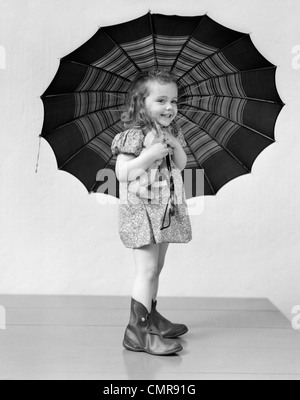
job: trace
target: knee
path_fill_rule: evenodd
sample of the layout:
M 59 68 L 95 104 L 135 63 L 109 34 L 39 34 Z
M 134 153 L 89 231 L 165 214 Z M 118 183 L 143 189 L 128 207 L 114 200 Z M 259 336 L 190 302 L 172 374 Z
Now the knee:
M 164 266 L 164 262 L 160 263 L 159 262 L 157 269 L 157 277 L 158 279 L 162 271 Z
M 157 266 L 155 265 L 149 264 L 151 265 L 145 265 L 143 269 L 141 271 L 140 269 L 139 276 L 140 278 L 149 282 L 153 282 L 157 279 L 158 273 Z

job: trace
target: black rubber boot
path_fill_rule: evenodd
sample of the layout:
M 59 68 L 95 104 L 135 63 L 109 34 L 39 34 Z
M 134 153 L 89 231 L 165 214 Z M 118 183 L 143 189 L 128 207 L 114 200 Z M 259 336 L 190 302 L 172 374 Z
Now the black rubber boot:
M 129 324 L 126 329 L 123 344 L 126 349 L 137 352 L 145 352 L 154 355 L 162 356 L 174 354 L 183 350 L 181 344 L 171 340 L 163 338 L 159 331 L 153 323 L 152 316 L 148 311 L 144 305 L 133 299 L 132 298 L 131 307 L 131 315 Z
M 183 335 L 188 332 L 188 329 L 186 325 L 182 324 L 174 324 L 165 318 L 158 312 L 156 308 L 157 306 L 157 301 L 153 301 L 152 304 L 152 311 L 151 311 L 153 323 L 161 333 L 162 337 L 171 339 L 172 338 L 176 338 Z

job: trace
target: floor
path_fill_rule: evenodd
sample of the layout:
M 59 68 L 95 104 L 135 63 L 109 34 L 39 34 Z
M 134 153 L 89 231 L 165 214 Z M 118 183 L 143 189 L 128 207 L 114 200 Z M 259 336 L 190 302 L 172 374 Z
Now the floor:
M 194 298 L 175 299 L 169 298 L 161 298 L 158 305 L 159 311 L 174 322 L 185 322 L 191 330 L 181 340 L 184 350 L 178 356 L 166 357 L 158 357 L 126 351 L 121 345 L 125 327 L 128 322 L 130 298 L 121 297 L 73 296 L 0 296 L 0 308 L 3 318 L 6 313 L 6 329 L 0 329 L 0 380 L 164 380 L 300 380 L 300 332 L 293 330 L 289 321 L 266 299 Z M 5 328 L 2 317 L 0 328 Z

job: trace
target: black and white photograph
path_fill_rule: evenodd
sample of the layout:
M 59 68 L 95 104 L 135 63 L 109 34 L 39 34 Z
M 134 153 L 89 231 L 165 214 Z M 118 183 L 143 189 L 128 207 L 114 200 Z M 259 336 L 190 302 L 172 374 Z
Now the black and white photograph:
M 269 380 L 273 381 L 300 380 L 300 54 L 300 3 L 296 0 L 193 0 L 165 2 L 156 0 L 0 0 L 0 381 L 98 381 L 97 396 L 200 395 L 199 381 Z

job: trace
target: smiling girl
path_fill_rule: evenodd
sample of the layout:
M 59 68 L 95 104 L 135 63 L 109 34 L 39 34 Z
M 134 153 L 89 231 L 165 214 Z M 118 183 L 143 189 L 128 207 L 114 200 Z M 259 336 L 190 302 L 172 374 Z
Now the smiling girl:
M 187 163 L 187 156 L 183 149 L 186 143 L 181 131 L 175 121 L 177 115 L 178 89 L 175 78 L 168 72 L 156 70 L 140 74 L 132 84 L 128 94 L 127 110 L 122 116 L 126 131 L 117 135 L 112 144 L 112 154 L 117 155 L 116 172 L 119 182 L 128 189 L 129 184 L 139 178 L 156 163 L 155 181 L 157 185 L 152 185 L 153 197 L 159 201 L 152 202 L 130 191 L 126 192 L 126 201 L 122 201 L 119 208 L 119 233 L 125 247 L 133 249 L 136 269 L 136 274 L 132 292 L 131 315 L 125 334 L 123 344 L 126 349 L 134 351 L 142 351 L 156 355 L 164 355 L 176 353 L 182 350 L 181 344 L 173 340 L 189 331 L 185 325 L 172 323 L 163 317 L 156 309 L 159 278 L 164 265 L 166 254 L 170 243 L 188 243 L 193 238 L 181 174 Z M 145 139 L 150 132 L 156 137 L 156 143 L 149 147 L 144 146 Z M 168 214 L 172 188 L 174 188 L 175 209 Z M 166 225 L 167 215 L 169 220 Z

